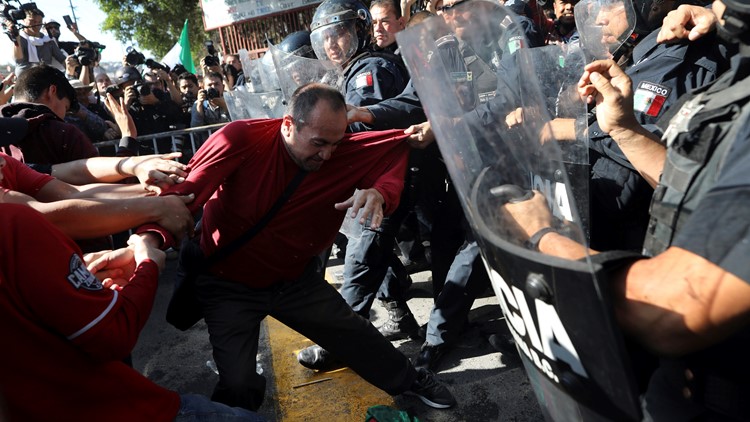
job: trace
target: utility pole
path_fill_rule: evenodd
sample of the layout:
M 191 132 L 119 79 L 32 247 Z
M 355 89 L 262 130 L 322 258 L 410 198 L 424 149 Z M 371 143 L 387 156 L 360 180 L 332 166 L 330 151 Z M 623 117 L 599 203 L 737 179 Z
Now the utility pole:
M 72 3 L 72 0 L 69 0 L 69 3 L 73 20 L 73 21 L 77 26 L 77 18 L 75 14 L 75 8 Z

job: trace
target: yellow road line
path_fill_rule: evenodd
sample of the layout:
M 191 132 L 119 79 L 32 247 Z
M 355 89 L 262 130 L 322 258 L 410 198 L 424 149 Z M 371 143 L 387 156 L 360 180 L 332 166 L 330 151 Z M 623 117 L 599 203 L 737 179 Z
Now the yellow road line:
M 266 319 L 275 379 L 278 421 L 343 421 L 363 421 L 368 407 L 380 404 L 395 406 L 392 396 L 369 384 L 348 368 L 330 372 L 320 373 L 305 368 L 298 363 L 296 358 L 297 352 L 313 343 L 303 336 L 270 317 Z M 323 379 L 331 377 L 331 381 L 311 383 L 303 386 L 299 385 Z M 326 277 L 329 281 L 334 279 L 327 269 Z

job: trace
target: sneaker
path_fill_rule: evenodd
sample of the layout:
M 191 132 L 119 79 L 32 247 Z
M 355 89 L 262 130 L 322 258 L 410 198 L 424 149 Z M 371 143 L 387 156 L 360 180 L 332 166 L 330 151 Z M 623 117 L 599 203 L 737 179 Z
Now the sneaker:
M 429 406 L 438 409 L 446 409 L 456 405 L 456 400 L 448 388 L 444 385 L 438 382 L 434 377 L 432 373 L 424 369 L 417 369 L 417 377 L 410 389 L 403 394 L 415 396 Z
M 388 312 L 388 321 L 378 328 L 381 334 L 388 340 L 397 340 L 409 338 L 414 339 L 420 339 L 419 332 L 419 326 L 413 315 L 405 304 L 401 304 L 396 301 L 389 301 L 384 304 Z
M 432 345 L 425 342 L 422 346 L 419 353 L 416 358 L 414 364 L 417 369 L 421 368 L 432 371 L 436 368 L 439 362 L 445 354 L 446 349 L 446 345 Z
M 341 368 L 345 365 L 340 361 L 332 356 L 331 354 L 321 347 L 317 345 L 312 345 L 300 351 L 297 356 L 298 362 L 303 366 L 309 369 L 321 371 L 328 371 Z

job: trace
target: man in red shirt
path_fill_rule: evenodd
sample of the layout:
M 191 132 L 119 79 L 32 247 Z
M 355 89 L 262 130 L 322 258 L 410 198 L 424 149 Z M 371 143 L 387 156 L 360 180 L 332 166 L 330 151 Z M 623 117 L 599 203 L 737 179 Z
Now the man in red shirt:
M 35 211 L 24 205 L 3 203 L 8 190 L 0 192 L 0 325 L 11 343 L 0 349 L 0 419 L 31 421 L 59 420 L 64 421 L 176 421 L 201 419 L 207 421 L 262 421 L 261 417 L 244 409 L 230 408 L 197 395 L 181 395 L 158 386 L 120 361 L 131 352 L 148 317 L 156 294 L 159 270 L 164 266 L 165 254 L 136 236 L 131 237 L 128 248 L 84 256 L 74 242 Z M 0 143 L 7 144 L 12 135 L 4 128 Z M 0 172 L 0 183 L 4 182 L 5 172 Z
M 402 131 L 344 134 L 347 126 L 346 109 L 343 96 L 333 88 L 318 83 L 300 87 L 293 96 L 283 119 L 237 121 L 229 124 L 210 137 L 189 163 L 189 173 L 185 182 L 168 188 L 166 194 L 194 194 L 196 199 L 187 206 L 194 212 L 203 206 L 200 251 L 209 257 L 258 223 L 294 178 L 302 171 L 307 173 L 301 183 L 268 224 L 238 250 L 209 268 L 205 268 L 195 284 L 208 328 L 219 375 L 219 381 L 212 396 L 212 400 L 256 410 L 264 399 L 265 378 L 256 373 L 256 358 L 261 320 L 270 315 L 317 343 L 374 385 L 391 394 L 411 393 L 432 407 L 446 408 L 456 404 L 453 395 L 426 371 L 417 372 L 406 357 L 398 351 L 365 319 L 354 313 L 335 289 L 324 280 L 319 255 L 331 245 L 349 207 L 354 213 L 363 208 L 362 222 L 371 217 L 371 227 L 378 228 L 385 214 L 397 208 L 406 169 L 408 150 Z M 156 229 L 169 244 L 168 234 L 154 226 L 140 228 L 141 233 Z

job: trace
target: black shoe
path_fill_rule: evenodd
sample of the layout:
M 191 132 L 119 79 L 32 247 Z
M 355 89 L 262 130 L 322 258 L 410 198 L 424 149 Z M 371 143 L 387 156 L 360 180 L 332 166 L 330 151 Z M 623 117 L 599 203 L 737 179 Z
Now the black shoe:
M 422 368 L 432 371 L 436 368 L 441 358 L 444 356 L 446 349 L 446 345 L 431 345 L 427 343 L 424 343 L 418 355 L 415 360 L 414 365 L 417 369 Z
M 430 270 L 432 265 L 424 258 L 418 261 L 412 261 L 407 259 L 401 261 L 404 267 L 407 274 L 413 274 L 421 272 Z
M 340 361 L 332 356 L 331 354 L 321 347 L 317 345 L 313 345 L 300 351 L 297 356 L 298 362 L 305 367 L 313 370 L 324 371 L 328 371 L 344 367 L 344 363 Z
M 409 338 L 414 339 L 420 339 L 419 334 L 419 326 L 414 317 L 405 304 L 401 304 L 395 301 L 391 301 L 384 304 L 388 312 L 388 321 L 378 328 L 381 334 L 388 340 L 396 340 Z
M 452 407 L 456 404 L 456 400 L 448 388 L 444 385 L 440 383 L 434 378 L 433 374 L 426 370 L 422 369 L 417 369 L 417 378 L 412 385 L 409 391 L 405 392 L 404 394 L 418 397 L 422 401 L 429 406 L 438 409 L 444 409 Z

